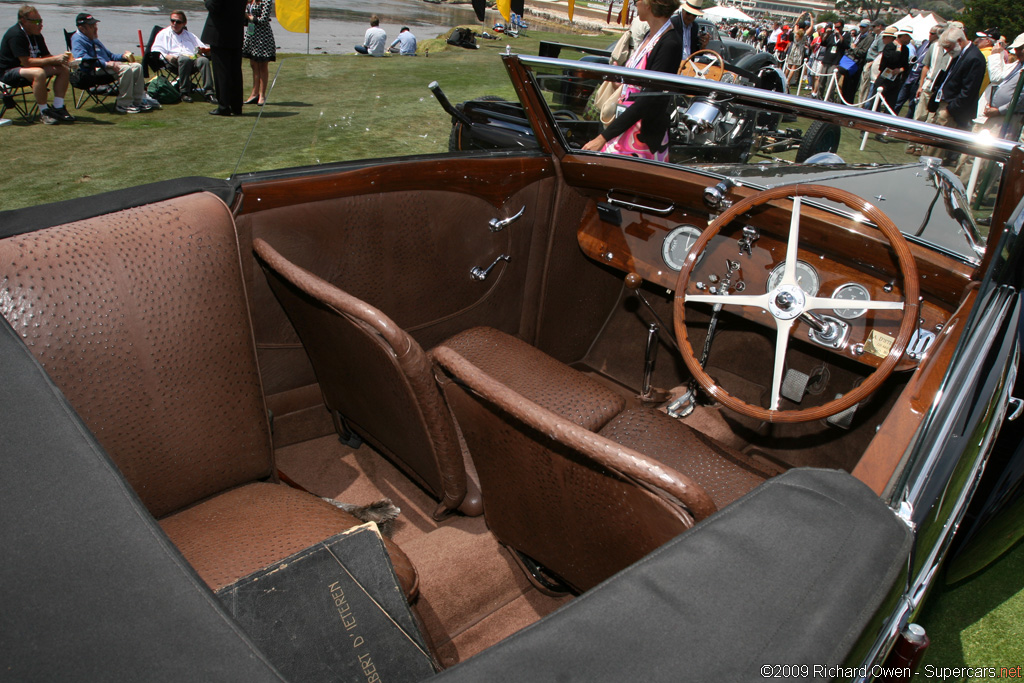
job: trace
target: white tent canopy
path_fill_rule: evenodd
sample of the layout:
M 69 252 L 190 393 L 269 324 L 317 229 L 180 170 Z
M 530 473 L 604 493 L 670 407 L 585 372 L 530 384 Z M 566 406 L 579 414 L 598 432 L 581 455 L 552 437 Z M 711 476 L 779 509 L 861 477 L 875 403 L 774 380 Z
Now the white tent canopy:
M 905 16 L 893 24 L 897 29 L 906 29 L 910 30 L 914 41 L 919 42 L 927 38 L 932 27 L 942 22 L 933 15 L 929 14 L 922 14 L 915 18 L 909 14 Z
M 737 8 L 733 7 L 717 6 L 713 6 L 703 9 L 704 16 L 713 21 L 734 20 L 744 22 L 752 22 L 756 20 Z

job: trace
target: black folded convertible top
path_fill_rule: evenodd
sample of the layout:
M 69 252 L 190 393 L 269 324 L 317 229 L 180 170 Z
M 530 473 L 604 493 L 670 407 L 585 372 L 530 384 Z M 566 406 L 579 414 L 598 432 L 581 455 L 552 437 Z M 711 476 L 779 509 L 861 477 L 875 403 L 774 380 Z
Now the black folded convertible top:
M 437 677 L 438 682 L 552 681 L 764 681 L 764 665 L 819 665 L 825 675 L 784 675 L 784 679 L 827 679 L 834 675 L 904 569 L 911 546 L 911 532 L 872 491 L 843 471 L 796 469 L 774 479 L 549 616 Z
M 97 680 L 142 681 L 278 681 L 283 680 L 232 620 L 171 543 L 64 398 L 5 321 L 0 321 L 0 412 L 0 459 L 4 475 L 0 479 L 0 547 L 4 552 L 0 580 L 0 650 L 3 654 L 2 678 L 16 681 Z

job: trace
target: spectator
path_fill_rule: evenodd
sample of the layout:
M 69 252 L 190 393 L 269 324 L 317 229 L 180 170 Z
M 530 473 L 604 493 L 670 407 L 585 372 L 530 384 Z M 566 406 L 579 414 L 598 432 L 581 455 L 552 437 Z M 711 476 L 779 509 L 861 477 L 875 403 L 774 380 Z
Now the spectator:
M 801 71 L 807 51 L 807 37 L 804 28 L 797 28 L 793 39 L 788 48 L 785 60 L 787 75 L 787 90 L 791 88 L 794 77 L 799 79 Z
M 882 31 L 883 47 L 879 64 L 880 73 L 875 83 L 876 90 L 881 89 L 883 99 L 890 109 L 894 109 L 897 96 L 909 64 L 909 51 L 906 46 L 909 41 L 910 33 L 903 30 L 898 31 L 893 25 Z M 885 111 L 880 106 L 879 111 Z M 897 35 L 901 36 L 898 41 Z
M 98 20 L 90 13 L 79 13 L 76 18 L 77 30 L 71 39 L 72 53 L 74 58 L 82 60 L 82 66 L 89 64 L 117 78 L 118 94 L 115 110 L 121 114 L 148 112 L 154 108 L 145 101 L 146 91 L 142 68 L 130 50 L 116 56 L 108 50 L 98 38 Z
M 881 35 L 886 23 L 880 19 L 875 19 L 871 24 L 870 30 L 874 37 L 866 53 L 857 101 L 863 102 L 865 107 L 870 108 L 871 104 L 867 102 L 874 94 L 874 82 L 878 75 L 874 71 L 874 65 L 882 51 L 883 45 Z
M 0 79 L 9 85 L 19 86 L 18 78 L 30 81 L 43 124 L 74 123 L 75 119 L 65 110 L 64 99 L 70 78 L 69 64 L 71 57 L 70 52 L 55 56 L 50 54 L 42 34 L 43 20 L 34 6 L 24 5 L 18 10 L 18 23 L 11 27 L 0 40 Z M 47 104 L 48 80 L 50 76 L 54 78 L 53 88 L 54 97 L 52 106 Z
M 766 44 L 766 49 L 769 53 L 774 55 L 779 37 L 782 35 L 782 28 L 779 22 L 775 22 L 773 25 L 773 29 L 768 36 Z
M 812 97 L 825 97 L 822 88 L 824 83 L 827 79 L 836 69 L 848 46 L 848 39 L 843 33 L 841 21 L 837 21 L 830 27 L 826 22 L 825 31 L 821 44 L 821 59 L 820 76 L 816 80 L 812 93 Z
M 693 52 L 705 49 L 711 35 L 700 29 L 696 21 L 697 17 L 704 16 L 701 8 L 694 2 L 690 0 L 683 0 L 678 11 L 672 15 L 670 19 L 682 42 L 681 60 L 687 60 Z
M 939 42 L 939 37 L 946 29 L 945 25 L 940 24 L 932 28 L 929 39 L 930 43 L 929 48 L 924 57 L 917 93 L 917 105 L 914 112 L 914 119 L 922 121 L 934 122 L 936 108 L 933 101 L 933 94 L 937 77 L 948 68 L 950 58 L 947 52 L 943 50 Z
M 401 56 L 415 56 L 417 48 L 417 41 L 415 37 L 411 32 L 408 27 L 403 26 L 400 31 L 399 36 L 391 44 L 389 49 L 393 52 L 397 51 Z
M 928 36 L 914 49 L 911 45 L 910 58 L 910 70 L 897 96 L 895 110 L 898 115 L 904 103 L 908 103 L 907 118 L 913 118 L 915 114 L 916 102 L 916 97 L 923 68 L 923 64 L 931 43 L 937 36 L 936 29 L 934 26 Z
M 602 131 L 599 135 L 585 144 L 582 149 L 589 151 L 599 151 L 662 161 L 668 160 L 669 105 L 661 97 L 650 95 L 638 97 L 639 88 L 624 83 L 619 99 L 620 113 Z M 677 0 L 638 0 L 636 4 L 638 17 L 650 25 L 647 36 L 634 49 L 627 64 L 629 68 L 676 73 L 679 66 L 680 36 L 670 18 L 677 5 Z
M 242 114 L 242 57 L 243 31 L 245 19 L 245 0 L 203 0 L 209 14 L 202 33 L 202 40 L 209 45 L 218 105 L 210 114 L 220 116 L 237 116 Z
M 998 136 L 1003 136 L 1005 118 L 1007 114 L 1022 71 L 1022 60 L 1024 60 L 1024 33 L 1020 33 L 1009 47 L 1016 58 L 1008 72 L 1004 74 L 1002 80 L 997 83 L 989 90 L 987 101 L 984 106 L 984 115 L 987 119 L 985 127 L 991 130 Z M 1024 113 L 1024 90 L 1014 105 L 1014 118 L 1019 122 Z M 1019 123 L 1005 132 L 1012 133 L 1014 128 L 1019 127 Z
M 201 75 L 202 87 L 199 96 L 215 103 L 212 67 L 208 57 L 209 47 L 187 29 L 187 18 L 185 12 L 178 10 L 171 13 L 169 26 L 158 33 L 152 45 L 152 51 L 159 53 L 167 64 L 170 71 L 178 75 L 178 86 L 183 102 L 192 102 L 192 74 L 197 72 Z
M 251 0 L 246 6 L 246 16 L 248 21 L 242 50 L 243 56 L 249 59 L 253 77 L 253 85 L 250 97 L 243 103 L 264 106 L 269 80 L 269 62 L 276 60 L 276 44 L 271 26 L 272 8 L 271 0 Z
M 975 116 L 980 92 L 980 87 L 986 72 L 986 61 L 978 47 L 968 41 L 962 29 L 955 27 L 947 30 L 940 38 L 940 43 L 945 51 L 950 54 L 952 60 L 946 78 L 939 88 L 937 98 L 939 105 L 936 121 L 941 125 L 963 129 L 967 129 Z
M 371 15 L 370 28 L 366 31 L 363 44 L 354 46 L 357 53 L 376 57 L 380 57 L 384 56 L 387 37 L 386 32 L 378 26 L 380 22 L 378 15 Z
M 871 23 L 866 19 L 859 22 L 857 35 L 851 38 L 848 55 L 855 65 L 849 69 L 844 69 L 842 94 L 844 101 L 850 104 L 856 104 L 865 66 L 867 62 L 867 53 L 875 37 L 870 29 Z

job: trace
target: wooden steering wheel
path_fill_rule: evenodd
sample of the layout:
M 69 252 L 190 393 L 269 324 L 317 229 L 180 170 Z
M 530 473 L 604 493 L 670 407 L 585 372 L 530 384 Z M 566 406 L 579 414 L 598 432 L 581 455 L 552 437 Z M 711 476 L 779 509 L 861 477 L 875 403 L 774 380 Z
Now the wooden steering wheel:
M 698 383 L 714 400 L 739 413 L 765 421 L 779 423 L 808 422 L 839 413 L 858 403 L 878 388 L 891 373 L 902 356 L 917 324 L 919 304 L 919 288 L 916 264 L 906 240 L 892 221 L 881 210 L 848 191 L 819 185 L 793 184 L 765 190 L 736 203 L 711 223 L 691 248 L 677 279 L 674 305 L 676 334 L 683 360 Z M 799 410 L 779 410 L 779 404 L 785 358 L 789 337 L 802 315 L 817 309 L 848 308 L 850 301 L 808 295 L 798 284 L 796 272 L 798 249 L 801 202 L 804 197 L 826 199 L 841 203 L 873 222 L 885 236 L 895 254 L 903 285 L 903 299 L 895 301 L 870 300 L 857 302 L 856 307 L 871 310 L 902 310 L 903 314 L 897 336 L 884 360 L 859 386 L 842 396 L 821 406 Z M 685 306 L 688 302 L 757 307 L 767 312 L 777 327 L 770 405 L 768 409 L 747 403 L 730 395 L 703 370 L 689 342 L 686 327 Z M 776 199 L 792 199 L 792 211 L 782 280 L 775 288 L 760 295 L 736 294 L 708 294 L 688 291 L 691 275 L 698 258 L 712 238 L 738 217 L 756 207 Z
M 725 63 L 720 54 L 713 50 L 703 49 L 692 53 L 687 59 L 682 62 L 677 73 L 681 75 L 703 79 L 720 81 L 725 70 Z

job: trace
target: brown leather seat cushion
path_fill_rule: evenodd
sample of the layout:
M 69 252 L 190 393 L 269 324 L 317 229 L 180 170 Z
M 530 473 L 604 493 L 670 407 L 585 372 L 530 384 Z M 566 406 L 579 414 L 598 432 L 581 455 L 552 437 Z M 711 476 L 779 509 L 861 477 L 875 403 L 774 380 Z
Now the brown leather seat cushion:
M 160 525 L 205 582 L 215 591 L 237 580 L 341 532 L 363 523 L 352 515 L 308 493 L 278 484 L 259 482 L 237 488 L 160 520 Z M 385 538 L 385 543 L 401 587 L 411 600 L 418 591 L 417 574 L 410 560 L 397 545 Z
M 608 423 L 599 433 L 608 439 L 639 452 L 684 474 L 702 486 L 719 509 L 739 498 L 767 479 L 772 474 L 761 470 L 746 457 L 704 436 L 695 430 L 659 411 L 641 408 L 624 411 Z
M 520 340 L 490 327 L 476 327 L 455 335 L 443 343 L 491 377 L 536 404 L 590 431 L 597 431 L 626 407 L 624 398 L 592 379 Z

